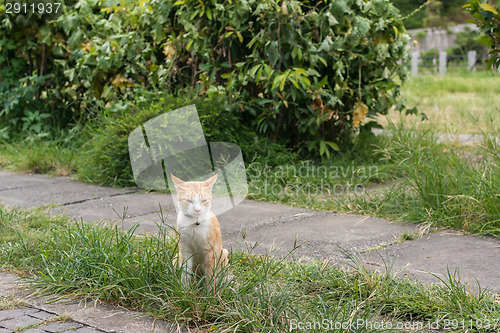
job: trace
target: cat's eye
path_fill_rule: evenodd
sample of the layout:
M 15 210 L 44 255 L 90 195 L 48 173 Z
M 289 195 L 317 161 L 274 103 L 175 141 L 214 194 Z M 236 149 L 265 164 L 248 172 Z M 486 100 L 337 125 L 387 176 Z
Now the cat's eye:
M 201 203 L 205 203 L 209 201 L 208 199 L 205 199 L 201 200 Z
M 188 199 L 183 199 L 184 202 L 191 204 L 193 201 Z

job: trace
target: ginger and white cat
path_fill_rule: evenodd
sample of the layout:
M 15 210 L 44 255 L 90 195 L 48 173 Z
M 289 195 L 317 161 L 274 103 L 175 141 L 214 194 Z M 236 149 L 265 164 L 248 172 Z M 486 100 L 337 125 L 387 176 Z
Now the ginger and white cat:
M 209 282 L 213 277 L 213 273 L 217 274 L 223 266 L 228 265 L 228 251 L 222 247 L 222 241 L 219 223 L 217 219 L 210 209 L 212 200 L 212 189 L 213 185 L 217 179 L 216 175 L 204 181 L 185 182 L 171 174 L 176 189 L 179 211 L 177 219 L 177 228 L 179 239 L 178 245 L 179 249 L 177 264 L 180 268 L 184 264 L 184 270 L 182 275 L 183 283 L 193 273 L 199 276 L 206 275 Z

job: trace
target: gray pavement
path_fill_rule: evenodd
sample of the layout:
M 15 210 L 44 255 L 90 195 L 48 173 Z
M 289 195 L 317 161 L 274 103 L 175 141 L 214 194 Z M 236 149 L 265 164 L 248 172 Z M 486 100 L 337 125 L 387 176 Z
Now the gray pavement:
M 339 248 L 345 249 L 358 256 L 361 262 L 371 268 L 382 270 L 389 266 L 402 277 L 414 278 L 426 282 L 440 282 L 432 273 L 442 277 L 448 270 L 453 273 L 458 269 L 463 283 L 469 283 L 472 289 L 477 289 L 476 278 L 482 288 L 489 288 L 491 292 L 500 293 L 500 240 L 484 238 L 445 231 L 425 235 L 412 240 L 401 242 L 403 234 L 419 234 L 419 226 L 401 223 L 393 223 L 384 219 L 311 210 L 277 204 L 246 200 L 235 208 L 218 216 L 221 227 L 224 246 L 233 249 L 247 248 L 257 243 L 253 253 L 277 253 L 284 256 L 297 244 L 303 244 L 291 253 L 297 258 L 328 259 L 332 264 L 345 265 L 348 260 Z M 0 170 L 0 204 L 25 208 L 45 206 L 54 214 L 66 214 L 75 219 L 116 224 L 126 231 L 137 223 L 139 233 L 153 233 L 166 224 L 173 226 L 176 220 L 171 197 L 165 194 L 140 193 L 136 190 L 93 186 L 77 182 L 65 177 L 52 177 L 40 175 L 26 175 Z M 108 332 L 128 332 L 177 331 L 176 327 L 147 316 L 122 309 L 99 304 L 87 304 L 79 299 L 47 304 L 44 298 L 27 297 L 23 288 L 18 286 L 18 278 L 5 272 L 0 274 L 0 295 L 15 294 L 29 304 L 31 310 L 0 313 L 0 332 L 12 330 L 8 320 L 26 320 L 25 324 L 37 320 L 33 313 L 68 314 L 77 326 L 70 328 L 79 332 L 103 331 Z M 35 325 L 32 329 L 43 330 Z M 4 325 L 5 320 L 10 327 Z

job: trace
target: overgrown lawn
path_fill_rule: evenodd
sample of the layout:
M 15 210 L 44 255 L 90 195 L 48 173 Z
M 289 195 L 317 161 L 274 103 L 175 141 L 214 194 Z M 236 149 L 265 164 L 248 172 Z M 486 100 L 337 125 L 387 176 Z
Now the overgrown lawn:
M 368 270 L 350 253 L 344 252 L 350 259 L 351 267 L 339 268 L 320 261 L 302 262 L 293 259 L 293 253 L 286 257 L 256 256 L 248 252 L 233 252 L 230 258 L 230 267 L 222 271 L 215 285 L 215 290 L 201 279 L 183 287 L 180 281 L 180 270 L 173 266 L 172 260 L 175 255 L 175 243 L 167 232 L 146 236 L 133 235 L 133 229 L 124 233 L 116 228 L 81 223 L 61 224 L 59 219 L 49 218 L 41 212 L 2 209 L 0 224 L 4 229 L 14 228 L 17 238 L 0 240 L 0 265 L 25 272 L 35 288 L 42 292 L 86 296 L 150 313 L 158 318 L 177 322 L 184 326 L 213 330 L 241 332 L 286 332 L 295 327 L 299 331 L 326 331 L 344 332 L 346 325 L 354 332 L 382 332 L 388 329 L 372 329 L 375 323 L 384 322 L 388 325 L 440 323 L 442 329 L 450 321 L 466 322 L 465 331 L 495 332 L 494 324 L 500 320 L 500 307 L 488 292 L 480 289 L 473 293 L 470 288 L 459 283 L 458 277 L 452 273 L 441 277 L 444 283 L 440 285 L 427 285 L 409 280 L 396 278 L 387 262 L 387 274 Z M 42 230 L 23 226 L 32 219 L 46 220 L 49 224 Z M 490 329 L 483 328 L 488 320 Z

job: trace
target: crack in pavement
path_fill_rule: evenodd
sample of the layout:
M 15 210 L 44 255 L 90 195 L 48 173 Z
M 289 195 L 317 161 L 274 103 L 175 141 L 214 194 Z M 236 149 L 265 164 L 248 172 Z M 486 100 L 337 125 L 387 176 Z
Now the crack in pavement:
M 278 224 L 283 223 L 306 219 L 317 216 L 326 215 L 324 212 L 305 212 L 303 213 L 296 213 L 292 215 L 286 216 L 279 218 L 273 218 L 265 220 L 261 222 L 255 223 L 251 225 L 245 225 L 247 231 L 251 229 L 256 230 L 263 227 L 274 226 Z M 243 227 L 243 225 L 240 230 L 236 230 L 225 232 L 225 236 L 231 236 L 237 234 L 241 234 Z
M 104 199 L 122 195 L 127 195 L 131 194 L 136 193 L 139 191 L 137 190 L 131 190 L 128 192 L 122 193 L 118 193 L 105 196 L 101 196 L 90 198 L 73 201 L 61 204 L 60 206 L 64 206 L 62 207 L 74 205 L 91 201 L 96 200 L 102 200 Z

